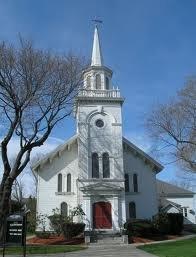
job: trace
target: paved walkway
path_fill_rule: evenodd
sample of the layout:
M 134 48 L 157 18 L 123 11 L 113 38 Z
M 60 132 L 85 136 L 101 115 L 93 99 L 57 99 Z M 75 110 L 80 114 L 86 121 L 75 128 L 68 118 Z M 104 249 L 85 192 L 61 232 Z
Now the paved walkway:
M 104 245 L 100 246 L 91 246 L 86 250 L 82 252 L 78 253 L 76 252 L 68 255 L 60 256 L 62 257 L 66 256 L 67 257 L 110 257 L 155 257 L 155 255 L 150 254 L 143 251 L 139 249 L 132 245 L 111 245 L 109 246 Z
M 89 248 L 88 249 L 74 252 L 66 253 L 51 254 L 43 255 L 27 255 L 27 257 L 157 257 L 157 256 L 150 254 L 136 248 L 135 246 L 131 245 L 104 245 L 97 246 L 93 245 L 94 246 L 89 246 Z M 6 254 L 6 257 L 13 257 L 13 255 L 7 256 Z M 22 257 L 18 255 L 14 257 Z
M 122 244 L 112 245 L 105 245 L 93 244 L 89 245 L 89 248 L 85 250 L 68 253 L 49 254 L 45 255 L 27 255 L 27 257 L 157 257 L 157 256 L 147 253 L 141 250 L 136 248 L 137 245 L 142 245 L 142 243 L 138 244 L 132 244 L 126 245 Z M 161 241 L 162 242 L 154 242 L 155 244 L 158 243 L 166 243 L 169 241 L 175 241 L 192 238 L 196 236 L 194 235 L 189 235 L 177 239 Z M 6 257 L 14 257 L 10 255 L 10 256 L 6 255 Z M 13 256 L 16 257 L 22 257 L 18 255 L 17 256 Z

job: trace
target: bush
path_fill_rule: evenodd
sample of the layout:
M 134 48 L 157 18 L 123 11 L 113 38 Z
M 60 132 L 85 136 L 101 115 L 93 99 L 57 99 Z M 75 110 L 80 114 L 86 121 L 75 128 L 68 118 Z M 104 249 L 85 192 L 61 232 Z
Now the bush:
M 37 214 L 33 213 L 30 212 L 27 216 L 27 232 L 30 233 L 34 233 L 36 228 L 36 215 Z
M 154 217 L 153 221 L 153 225 L 160 233 L 165 234 L 180 234 L 183 228 L 183 215 L 179 213 L 160 213 Z
M 130 236 L 146 236 L 150 234 L 152 234 L 153 230 L 153 226 L 151 222 L 152 221 L 147 220 L 137 219 L 135 220 L 129 220 L 124 224 L 124 228 L 127 230 L 127 234 Z
M 155 216 L 154 215 L 153 222 L 153 227 L 158 230 L 161 234 L 169 234 L 170 228 L 170 224 L 167 213 L 160 213 Z
M 183 221 L 184 219 L 182 214 L 178 213 L 168 213 L 168 218 L 170 222 L 170 233 L 173 234 L 180 234 L 182 232 L 183 228 Z
M 56 213 L 50 216 L 48 216 L 48 218 L 50 221 L 50 225 L 57 235 L 60 236 L 60 235 L 63 231 L 63 225 L 70 222 L 70 221 L 69 217 L 66 217 Z
M 196 233 L 196 225 L 194 224 L 185 224 L 184 226 L 184 230 L 189 232 L 192 233 Z
M 37 237 L 44 239 L 48 239 L 50 236 L 51 235 L 50 232 L 42 231 L 36 231 L 35 234 Z
M 63 233 L 66 239 L 68 239 L 76 236 L 84 232 L 85 226 L 85 224 L 83 223 L 75 223 L 71 222 L 73 223 L 67 222 L 69 223 L 65 223 L 62 225 Z

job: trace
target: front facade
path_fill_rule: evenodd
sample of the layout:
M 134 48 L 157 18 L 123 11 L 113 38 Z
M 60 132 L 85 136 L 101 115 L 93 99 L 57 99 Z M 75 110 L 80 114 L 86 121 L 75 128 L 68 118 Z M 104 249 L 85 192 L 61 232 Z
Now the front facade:
M 103 65 L 103 60 L 97 27 L 95 27 L 91 67 L 84 71 L 84 86 L 80 91 L 76 99 L 75 111 L 77 134 L 42 160 L 32 168 L 38 173 L 37 212 L 44 214 L 52 214 L 52 209 L 59 208 L 63 214 L 68 215 L 71 210 L 80 204 L 85 212 L 84 221 L 86 225 L 85 230 L 100 230 L 119 231 L 128 218 L 151 218 L 158 210 L 158 204 L 156 190 L 156 173 L 162 169 L 162 166 L 141 150 L 122 136 L 122 105 L 124 101 L 120 94 L 119 89 L 112 88 L 112 70 Z

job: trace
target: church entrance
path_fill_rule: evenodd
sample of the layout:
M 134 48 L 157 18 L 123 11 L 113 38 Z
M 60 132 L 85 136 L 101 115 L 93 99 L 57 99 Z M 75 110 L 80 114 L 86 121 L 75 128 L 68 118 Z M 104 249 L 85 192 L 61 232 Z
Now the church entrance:
M 97 202 L 93 204 L 93 227 L 96 229 L 111 229 L 112 227 L 112 221 L 111 208 L 111 204 L 108 202 Z

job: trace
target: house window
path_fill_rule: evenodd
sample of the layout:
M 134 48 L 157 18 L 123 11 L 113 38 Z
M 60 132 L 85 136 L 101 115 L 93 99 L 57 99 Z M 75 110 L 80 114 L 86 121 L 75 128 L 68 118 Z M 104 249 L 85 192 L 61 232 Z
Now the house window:
M 127 174 L 125 174 L 125 192 L 129 192 L 129 175 Z
M 96 89 L 101 89 L 101 78 L 100 74 L 97 74 L 96 77 Z
M 62 192 L 62 174 L 60 174 L 62 173 L 58 174 L 58 181 L 57 184 L 58 182 L 58 186 L 57 190 L 58 192 Z
M 188 216 L 187 212 L 187 208 L 185 207 L 183 207 L 184 215 L 184 217 L 187 217 Z
M 109 178 L 110 176 L 110 167 L 109 154 L 107 153 L 103 153 L 102 158 L 103 172 L 103 178 Z
M 138 192 L 138 178 L 137 174 L 133 174 L 133 190 L 134 192 Z
M 86 83 L 86 87 L 89 88 L 91 87 L 91 77 L 89 76 L 88 75 Z
M 133 219 L 136 218 L 136 207 L 135 202 L 130 202 L 129 205 L 129 217 Z
M 109 78 L 107 77 L 105 77 L 105 87 L 107 91 L 109 88 Z
M 71 173 L 67 174 L 67 192 L 71 192 L 71 174 L 69 174 Z
M 97 153 L 93 153 L 92 156 L 92 178 L 99 178 L 99 158 Z
M 62 202 L 61 205 L 60 209 L 61 211 L 61 215 L 65 217 L 67 217 L 68 212 L 67 203 L 66 202 Z

